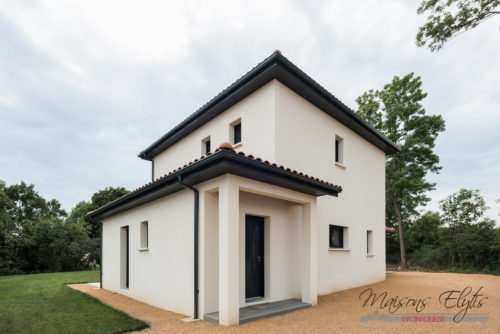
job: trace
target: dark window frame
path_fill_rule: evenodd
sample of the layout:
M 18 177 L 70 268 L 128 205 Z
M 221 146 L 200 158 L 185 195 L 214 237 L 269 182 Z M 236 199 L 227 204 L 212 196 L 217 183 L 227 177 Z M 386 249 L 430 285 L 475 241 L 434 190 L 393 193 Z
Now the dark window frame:
M 242 136 L 241 121 L 233 126 L 233 143 L 234 145 L 240 143 L 242 140 Z
M 329 225 L 329 246 L 330 248 L 343 249 L 344 247 L 344 227 L 342 226 L 333 225 Z M 335 244 L 333 238 L 332 233 L 336 231 L 339 233 L 339 240 L 338 244 Z
M 339 163 L 339 149 L 340 141 L 337 139 L 335 139 L 335 162 L 338 163 Z
M 209 153 L 210 151 L 211 153 L 211 143 L 210 139 L 209 139 L 205 141 L 205 154 Z

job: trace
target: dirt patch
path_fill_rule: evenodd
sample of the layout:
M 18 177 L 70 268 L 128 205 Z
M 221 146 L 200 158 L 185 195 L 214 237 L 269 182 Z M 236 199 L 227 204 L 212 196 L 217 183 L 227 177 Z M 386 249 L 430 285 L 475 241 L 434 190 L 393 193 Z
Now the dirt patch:
M 104 303 L 123 311 L 136 318 L 148 322 L 152 327 L 139 333 L 383 333 L 387 332 L 410 333 L 500 333 L 500 277 L 489 275 L 409 272 L 387 273 L 386 281 L 376 284 L 321 296 L 317 306 L 303 310 L 238 326 L 225 327 L 201 321 L 189 323 L 180 321 L 186 316 L 163 310 L 137 301 L 119 294 L 113 294 L 109 291 L 97 289 L 87 284 L 69 285 L 73 288 L 87 293 L 99 299 Z M 380 310 L 380 299 L 376 304 L 363 307 L 363 298 L 358 298 L 366 288 L 372 288 L 373 292 L 379 294 L 387 291 L 386 303 L 392 298 L 404 298 L 425 299 L 425 308 L 420 313 L 440 313 L 455 314 L 462 309 L 456 308 L 446 309 L 439 301 L 440 294 L 451 289 L 463 291 L 469 285 L 473 290 L 464 300 L 471 300 L 474 292 L 482 286 L 481 297 L 476 299 L 476 306 L 481 298 L 483 307 L 470 309 L 467 314 L 487 313 L 490 319 L 486 322 L 460 322 L 410 323 L 375 321 L 362 322 L 360 318 L 377 310 L 382 314 L 389 314 L 388 306 Z M 416 314 L 415 306 L 402 306 L 392 314 Z M 456 300 L 450 300 L 448 305 L 456 304 Z M 457 293 L 451 297 L 458 297 Z

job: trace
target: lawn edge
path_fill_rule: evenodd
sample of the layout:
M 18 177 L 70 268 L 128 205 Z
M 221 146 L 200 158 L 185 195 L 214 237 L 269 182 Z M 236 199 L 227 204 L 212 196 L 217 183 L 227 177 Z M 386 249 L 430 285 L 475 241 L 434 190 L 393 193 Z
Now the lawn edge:
M 137 326 L 130 329 L 131 330 L 113 332 L 110 334 L 117 334 L 128 333 L 134 331 L 140 331 L 151 327 L 149 323 L 143 320 L 138 319 L 123 311 L 113 307 L 103 302 L 99 299 L 85 292 L 78 290 L 72 288 L 67 285 L 72 284 L 87 284 L 90 282 L 79 282 L 75 283 L 62 283 L 66 288 L 84 296 L 89 299 L 92 300 L 98 304 L 100 304 L 117 312 L 141 323 Z

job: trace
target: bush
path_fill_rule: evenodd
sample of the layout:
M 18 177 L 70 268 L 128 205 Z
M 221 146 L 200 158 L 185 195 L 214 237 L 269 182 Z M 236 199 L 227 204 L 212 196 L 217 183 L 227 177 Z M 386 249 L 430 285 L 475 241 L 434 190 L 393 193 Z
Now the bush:
M 436 269 L 439 267 L 439 263 L 438 250 L 432 246 L 426 244 L 419 248 L 420 249 L 415 250 L 410 254 L 409 259 L 410 264 L 415 264 L 421 267 L 429 269 Z

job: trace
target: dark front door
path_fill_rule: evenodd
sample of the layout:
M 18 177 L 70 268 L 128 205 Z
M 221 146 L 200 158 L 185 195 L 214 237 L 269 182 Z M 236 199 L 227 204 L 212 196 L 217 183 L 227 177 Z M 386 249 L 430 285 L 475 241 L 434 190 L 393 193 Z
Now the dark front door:
M 245 244 L 246 272 L 246 298 L 264 297 L 264 219 L 265 218 L 247 215 L 246 218 L 246 230 L 245 228 L 246 236 Z

